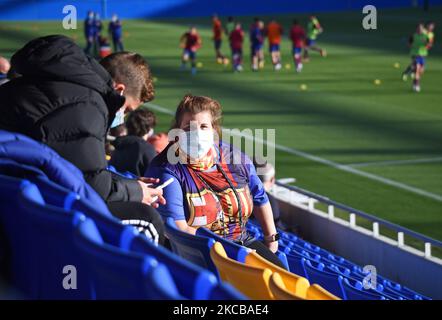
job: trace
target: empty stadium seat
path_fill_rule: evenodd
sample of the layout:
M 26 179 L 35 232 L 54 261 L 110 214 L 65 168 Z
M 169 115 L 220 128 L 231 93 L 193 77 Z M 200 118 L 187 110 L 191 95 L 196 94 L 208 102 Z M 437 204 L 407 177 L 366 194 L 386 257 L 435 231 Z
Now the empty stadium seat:
M 357 281 L 352 284 L 351 285 L 350 280 L 341 277 L 339 280 L 342 285 L 342 287 L 344 291 L 345 298 L 348 300 L 386 300 L 386 298 L 382 295 L 364 290 L 361 282 Z
M 312 284 L 307 290 L 307 296 L 306 296 L 308 300 L 341 300 L 341 299 L 327 291 L 319 285 L 315 284 Z
M 275 254 L 277 254 L 276 255 L 283 265 L 289 272 L 290 270 L 290 269 L 286 255 L 283 251 L 278 250 Z
M 81 212 L 93 220 L 105 242 L 110 243 L 124 249 L 127 248 L 129 242 L 134 235 L 131 230 L 133 227 L 123 225 L 120 220 L 110 215 L 108 211 L 103 211 L 89 203 L 88 199 L 83 199 L 77 194 L 51 181 L 44 177 L 39 176 L 35 177 L 31 177 L 32 182 L 36 184 L 46 202 L 52 205 L 61 207 L 67 210 L 75 210 Z
M 81 266 L 83 262 L 76 253 L 73 244 L 73 230 L 81 215 L 51 206 L 45 204 L 43 199 L 36 186 L 27 181 L 1 176 L 0 181 L 1 196 L 7 196 L 7 189 L 10 197 L 6 200 L 11 206 L 6 206 L 2 198 L 2 223 L 7 234 L 8 242 L 12 257 L 11 266 L 13 281 L 20 290 L 30 298 L 65 299 L 85 299 L 93 298 L 93 294 L 90 289 L 90 282 L 86 275 L 78 279 L 79 289 L 75 290 L 65 290 L 62 285 L 63 276 L 63 268 L 67 265 Z M 9 209 L 13 209 L 12 213 Z
M 209 297 L 210 300 L 248 300 L 247 297 L 242 294 L 232 286 L 228 283 L 224 283 L 220 282 L 211 290 Z
M 165 232 L 171 244 L 172 250 L 181 257 L 193 263 L 211 271 L 219 278 L 219 273 L 210 257 L 210 249 L 216 241 L 211 238 L 196 235 L 192 235 L 182 231 L 177 228 L 173 218 L 167 218 L 165 225 Z
M 271 276 L 269 284 L 269 286 L 275 299 L 278 300 L 305 300 L 305 297 L 301 297 L 289 291 L 286 287 L 282 278 L 279 274 L 278 272 L 274 272 Z
M 126 251 L 114 246 L 104 243 L 97 228 L 91 219 L 87 219 L 79 224 L 75 233 L 76 246 L 87 263 L 87 268 L 91 274 L 94 288 L 97 299 L 155 299 L 166 298 L 164 296 L 177 297 L 177 291 L 173 284 L 173 280 L 167 277 L 166 271 L 159 271 L 164 280 L 157 279 L 152 284 L 152 269 L 157 268 L 159 264 L 154 258 L 143 254 Z M 163 287 L 161 291 L 155 290 L 159 286 Z M 83 270 L 78 270 L 79 275 Z
M 68 161 L 62 158 L 53 150 L 44 144 L 33 140 L 21 134 L 0 130 L 0 159 L 8 159 L 20 164 L 30 166 L 38 169 L 45 174 L 48 179 L 80 195 L 80 197 L 89 201 L 99 210 L 108 212 L 107 206 L 101 197 L 85 182 L 83 174 L 80 170 Z M 2 171 L 2 174 L 8 174 Z
M 151 295 L 153 297 L 157 300 L 184 300 L 185 298 L 180 295 L 166 266 L 160 264 L 156 268 L 151 268 L 147 274 L 147 282 L 149 285 L 149 290 L 152 292 Z
M 273 272 L 278 272 L 283 281 L 285 286 L 289 292 L 291 292 L 297 296 L 302 298 L 306 297 L 307 288 L 310 286 L 309 281 L 305 278 L 294 274 L 276 265 L 265 259 L 259 255 L 255 252 L 250 252 L 247 256 L 245 260 L 245 264 L 251 266 L 264 269 L 268 269 Z
M 32 284 L 35 281 L 28 266 L 32 265 L 32 258 L 30 254 L 21 254 L 26 252 L 30 252 L 30 245 L 27 237 L 29 222 L 19 210 L 18 198 L 21 191 L 26 188 L 34 188 L 34 192 L 40 197 L 40 201 L 42 201 L 41 197 L 38 193 L 38 189 L 28 181 L 4 176 L 0 174 L 0 225 L 2 228 L 2 242 L 0 242 L 1 256 L 7 266 L 7 274 L 16 287 L 24 294 L 30 297 L 36 297 L 37 293 L 36 291 L 37 285 Z
M 239 262 L 244 262 L 246 257 L 252 250 L 243 246 L 239 245 L 216 234 L 206 228 L 201 227 L 197 229 L 196 235 L 211 238 L 216 241 L 221 243 L 229 258 L 233 259 Z
M 35 197 L 33 188 L 25 188 L 19 196 L 20 208 L 29 223 L 28 233 L 23 235 L 27 240 L 31 248 L 30 253 L 34 259 L 31 268 L 34 273 L 34 277 L 39 280 L 39 284 L 37 296 L 40 299 L 94 299 L 94 294 L 91 286 L 91 282 L 87 272 L 83 272 L 77 275 L 77 289 L 73 290 L 67 290 L 63 287 L 62 282 L 64 276 L 64 268 L 70 265 L 80 270 L 85 268 L 84 261 L 78 253 L 74 244 L 74 229 L 81 221 L 85 219 L 84 215 L 78 212 L 69 211 L 45 204 Z
M 140 235 L 132 239 L 130 246 L 131 252 L 139 253 L 153 257 L 159 262 L 165 264 L 168 268 L 181 295 L 189 299 L 209 299 L 210 293 L 217 284 L 217 279 L 212 273 L 190 262 L 185 260 L 173 253 L 162 247 L 157 247 L 145 237 Z
M 249 266 L 234 260 L 228 257 L 221 243 L 217 242 L 211 247 L 211 257 L 217 267 L 221 277 L 225 281 L 231 284 L 246 296 L 253 299 L 268 300 L 273 299 L 273 295 L 270 290 L 269 285 L 269 280 L 272 273 L 271 270 Z
M 340 298 L 345 299 L 345 297 L 339 278 L 343 278 L 342 277 L 324 270 L 325 268 L 324 264 L 320 263 L 313 262 L 302 258 L 302 263 L 306 272 L 307 278 L 311 284 L 317 284 L 324 288 L 331 293 L 336 296 Z

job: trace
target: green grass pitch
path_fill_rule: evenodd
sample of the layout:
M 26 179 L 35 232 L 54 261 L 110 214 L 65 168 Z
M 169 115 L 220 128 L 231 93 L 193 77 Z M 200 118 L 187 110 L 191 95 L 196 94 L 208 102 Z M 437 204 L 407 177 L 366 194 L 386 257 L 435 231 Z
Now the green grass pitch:
M 233 75 L 230 67 L 221 66 L 215 62 L 209 18 L 140 21 L 136 20 L 124 21 L 125 48 L 143 54 L 151 65 L 156 81 L 156 98 L 153 103 L 171 111 L 175 109 L 181 97 L 186 93 L 211 96 L 221 101 L 224 112 L 224 126 L 230 128 L 276 128 L 276 142 L 279 147 L 276 154 L 277 177 L 295 177 L 299 186 L 435 238 L 442 240 L 442 49 L 437 25 L 436 44 L 427 60 L 427 69 L 422 82 L 422 93 L 412 93 L 410 82 L 405 83 L 400 79 L 401 71 L 409 62 L 406 40 L 420 19 L 442 21 L 442 8 L 435 8 L 427 14 L 417 10 L 379 10 L 377 30 L 367 31 L 362 28 L 362 12 L 323 14 L 317 15 L 325 30 L 317 43 L 328 50 L 328 57 L 322 58 L 314 53 L 301 74 L 294 73 L 290 43 L 286 38 L 282 44 L 283 70 L 273 72 L 267 53 L 265 69 L 256 73 L 250 72 L 248 42 L 244 45 L 245 61 L 245 72 Z M 63 31 L 61 20 L 49 22 L 0 22 L 0 54 L 10 56 L 27 41 L 39 35 L 62 33 L 74 37 L 80 45 L 84 45 L 81 21 L 78 30 Z M 197 58 L 203 65 L 196 76 L 179 70 L 180 59 L 179 38 L 191 23 L 197 25 L 203 38 L 203 46 Z M 287 31 L 294 16 L 305 24 L 307 15 L 286 15 L 277 17 Z M 157 109 L 160 125 L 157 131 L 167 130 L 172 116 Z M 253 17 L 239 17 L 247 31 Z M 228 54 L 228 46 L 224 41 L 223 52 Z M 374 83 L 374 79 L 380 79 L 380 86 Z M 307 85 L 307 90 L 301 90 L 301 84 Z

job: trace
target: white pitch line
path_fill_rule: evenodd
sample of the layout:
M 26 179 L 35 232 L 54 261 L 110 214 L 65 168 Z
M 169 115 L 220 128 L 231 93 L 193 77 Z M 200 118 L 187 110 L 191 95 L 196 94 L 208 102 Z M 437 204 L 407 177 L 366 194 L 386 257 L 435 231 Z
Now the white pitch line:
M 241 134 L 244 138 L 257 141 L 263 144 L 269 145 L 277 150 L 282 151 L 316 162 L 347 172 L 370 179 L 375 181 L 417 194 L 428 198 L 442 202 L 442 195 L 436 194 L 399 182 L 373 174 L 356 169 L 348 165 L 344 165 L 310 154 L 294 148 L 291 148 L 277 144 L 270 143 L 261 139 L 257 139 L 252 136 L 244 134 Z M 147 103 L 148 107 L 157 111 L 174 116 L 175 113 L 169 109 L 163 107 L 152 103 Z
M 348 164 L 347 165 L 351 167 L 356 167 L 377 166 L 382 166 L 395 165 L 410 164 L 431 163 L 442 162 L 442 157 L 435 157 L 431 158 L 414 159 L 402 160 L 392 160 L 367 162 Z

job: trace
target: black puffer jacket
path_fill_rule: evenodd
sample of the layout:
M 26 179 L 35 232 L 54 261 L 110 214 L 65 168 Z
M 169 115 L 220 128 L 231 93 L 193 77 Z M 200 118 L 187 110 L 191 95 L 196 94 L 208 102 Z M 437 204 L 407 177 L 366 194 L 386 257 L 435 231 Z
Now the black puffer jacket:
M 107 130 L 117 111 L 124 103 L 124 99 L 112 87 L 112 80 L 107 71 L 93 59 L 85 55 L 82 49 L 67 37 L 55 35 L 39 38 L 31 41 L 13 55 L 11 61 L 12 67 L 22 76 L 0 86 L 0 128 L 25 134 L 48 145 L 79 168 L 84 174 L 87 181 L 106 201 L 141 201 L 142 191 L 137 182 L 121 178 L 106 170 L 105 149 L 105 139 Z

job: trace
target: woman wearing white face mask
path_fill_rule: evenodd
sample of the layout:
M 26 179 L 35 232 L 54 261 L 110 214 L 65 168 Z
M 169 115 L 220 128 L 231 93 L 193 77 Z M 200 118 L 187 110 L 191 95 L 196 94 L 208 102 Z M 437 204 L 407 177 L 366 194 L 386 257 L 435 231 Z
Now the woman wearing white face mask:
M 169 139 L 173 141 L 169 146 L 154 159 L 145 175 L 158 178 L 163 182 L 172 177 L 175 181 L 162 191 L 167 203 L 158 209 L 163 218 L 172 217 L 179 229 L 194 235 L 198 227 L 206 227 L 218 234 L 228 239 L 254 249 L 265 258 L 282 267 L 281 263 L 274 253 L 278 248 L 278 235 L 274 224 L 272 212 L 265 190 L 250 159 L 244 154 L 229 145 L 218 140 L 221 128 L 221 107 L 218 102 L 208 97 L 186 95 L 180 103 L 177 109 L 173 126 L 173 134 L 169 133 Z M 253 210 L 265 233 L 265 243 L 255 241 L 248 233 L 245 226 Z

